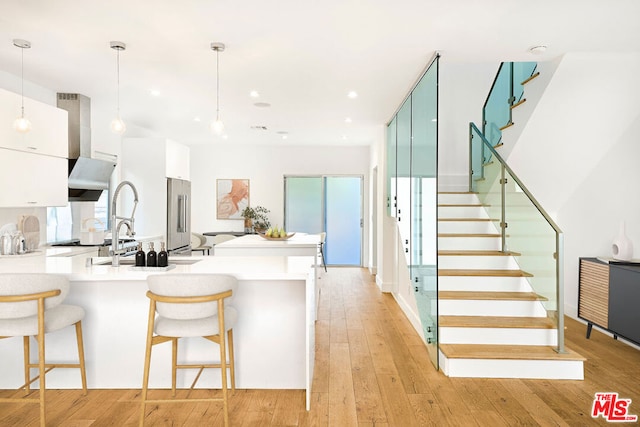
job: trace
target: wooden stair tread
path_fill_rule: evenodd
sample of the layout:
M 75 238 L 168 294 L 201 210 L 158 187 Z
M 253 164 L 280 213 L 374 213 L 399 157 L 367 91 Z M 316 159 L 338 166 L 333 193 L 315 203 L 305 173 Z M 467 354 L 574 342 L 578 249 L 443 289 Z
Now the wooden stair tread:
M 437 194 L 457 195 L 466 195 L 473 194 L 475 195 L 479 193 L 472 191 L 461 191 L 463 192 L 457 191 L 459 192 L 453 191 L 438 191 Z
M 521 254 L 516 252 L 512 252 L 508 251 L 504 252 L 497 250 L 439 250 L 438 253 L 439 256 L 498 256 L 520 256 Z
M 497 238 L 501 237 L 501 235 L 497 233 L 438 233 L 438 237 L 470 237 L 493 238 Z
M 464 222 L 489 222 L 500 221 L 499 219 L 483 218 L 438 218 L 438 221 L 455 222 L 455 221 Z
M 438 269 L 438 276 L 462 276 L 466 277 L 469 276 L 492 277 L 534 277 L 529 273 L 520 270 L 498 269 Z
M 547 298 L 532 292 L 516 292 L 482 291 L 438 291 L 438 299 L 461 300 L 482 300 L 505 301 L 546 301 Z
M 442 344 L 438 347 L 447 358 L 458 359 L 489 359 L 512 360 L 562 360 L 585 361 L 586 359 L 574 351 L 565 347 L 566 353 L 560 354 L 555 351 L 555 347 L 546 346 L 506 345 L 459 344 Z
M 499 128 L 500 131 L 502 131 L 508 128 L 513 126 L 514 124 L 514 122 L 510 122 L 505 125 Z
M 535 73 L 523 81 L 522 80 L 521 85 L 524 85 L 528 83 L 536 78 L 540 75 L 540 72 L 537 72 Z
M 518 317 L 496 316 L 439 316 L 438 323 L 440 327 L 457 327 L 480 328 L 508 328 L 531 329 L 555 329 L 556 325 L 550 317 Z
M 513 109 L 525 103 L 526 102 L 526 98 L 524 98 L 522 99 L 510 107 L 512 109 Z

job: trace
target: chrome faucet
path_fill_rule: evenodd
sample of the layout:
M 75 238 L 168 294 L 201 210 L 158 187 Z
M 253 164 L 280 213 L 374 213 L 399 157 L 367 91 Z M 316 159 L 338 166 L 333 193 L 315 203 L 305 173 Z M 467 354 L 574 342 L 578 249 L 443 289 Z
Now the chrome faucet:
M 134 185 L 129 181 L 122 181 L 117 187 L 113 194 L 111 210 L 112 247 L 111 251 L 112 255 L 112 266 L 117 267 L 120 265 L 119 259 L 120 255 L 125 252 L 121 247 L 119 250 L 119 232 L 123 224 L 127 227 L 127 236 L 131 237 L 135 235 L 134 226 L 134 215 L 138 201 L 138 194 Z M 116 205 L 117 198 L 121 189 L 127 184 L 132 190 L 134 194 L 134 205 L 130 217 L 117 216 Z M 121 221 L 117 223 L 118 219 Z

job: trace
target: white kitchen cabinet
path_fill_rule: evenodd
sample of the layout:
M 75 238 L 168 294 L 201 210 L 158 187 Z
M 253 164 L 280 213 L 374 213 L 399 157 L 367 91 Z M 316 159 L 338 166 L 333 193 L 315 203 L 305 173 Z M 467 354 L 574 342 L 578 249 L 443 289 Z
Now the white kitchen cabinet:
M 188 146 L 169 140 L 165 140 L 166 148 L 166 177 L 175 178 L 186 180 L 190 180 L 190 151 Z
M 20 115 L 22 98 L 19 94 L 0 89 L 0 147 L 46 155 L 66 158 L 68 154 L 68 117 L 66 111 L 51 105 L 24 97 L 25 116 L 32 124 L 31 130 L 25 135 L 14 130 L 13 123 Z
M 62 157 L 48 156 L 13 150 L 0 148 L 0 157 L 4 165 L 0 170 L 0 207 L 29 207 L 66 206 L 68 202 L 67 159 Z

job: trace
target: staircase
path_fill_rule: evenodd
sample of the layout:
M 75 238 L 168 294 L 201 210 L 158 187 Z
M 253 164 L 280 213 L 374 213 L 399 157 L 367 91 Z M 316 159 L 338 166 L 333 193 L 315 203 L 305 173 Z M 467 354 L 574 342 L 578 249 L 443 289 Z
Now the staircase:
M 570 350 L 563 354 L 556 353 L 557 332 L 554 320 L 549 318 L 542 302 L 544 298 L 533 291 L 527 280 L 531 275 L 519 268 L 517 261 L 518 253 L 501 252 L 501 242 L 496 219 L 490 218 L 474 193 L 438 193 L 438 275 L 440 367 L 446 375 L 454 377 L 574 379 L 583 379 L 583 357 Z

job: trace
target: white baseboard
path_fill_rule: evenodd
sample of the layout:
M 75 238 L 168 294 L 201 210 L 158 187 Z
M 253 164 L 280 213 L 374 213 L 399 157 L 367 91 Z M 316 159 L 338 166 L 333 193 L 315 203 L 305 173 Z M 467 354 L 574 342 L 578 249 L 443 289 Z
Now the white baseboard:
M 393 283 L 391 283 L 387 282 L 387 283 L 383 282 L 381 277 L 379 275 L 375 275 L 375 280 L 377 285 L 381 291 L 387 293 L 391 293 L 395 291 L 395 287 Z
M 416 331 L 421 340 L 426 344 L 421 320 L 417 315 L 413 313 L 409 306 L 399 293 L 392 293 L 394 298 L 409 321 Z

